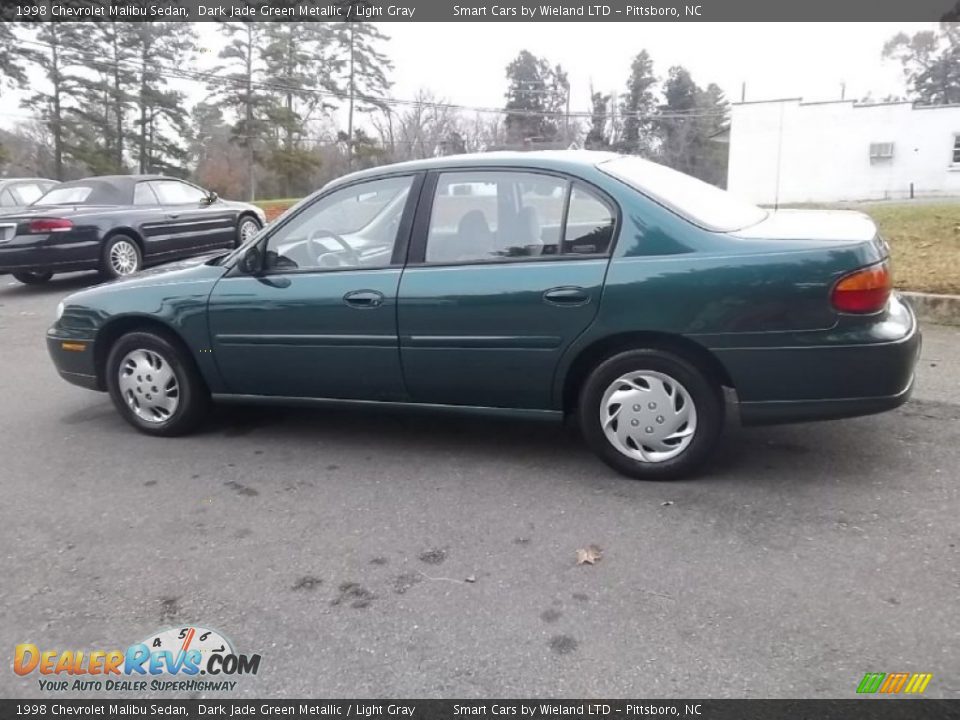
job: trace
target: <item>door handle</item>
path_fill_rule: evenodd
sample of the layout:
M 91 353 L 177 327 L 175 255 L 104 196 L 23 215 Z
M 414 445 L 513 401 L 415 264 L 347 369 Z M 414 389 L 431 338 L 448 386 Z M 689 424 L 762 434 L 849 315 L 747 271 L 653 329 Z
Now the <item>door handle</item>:
M 378 291 L 368 290 L 358 290 L 347 293 L 343 297 L 344 303 L 351 307 L 362 309 L 379 307 L 384 302 L 384 295 Z
M 549 289 L 543 293 L 543 298 L 545 302 L 556 305 L 563 306 L 577 306 L 587 304 L 590 300 L 590 296 L 584 288 L 572 286 L 568 286 Z

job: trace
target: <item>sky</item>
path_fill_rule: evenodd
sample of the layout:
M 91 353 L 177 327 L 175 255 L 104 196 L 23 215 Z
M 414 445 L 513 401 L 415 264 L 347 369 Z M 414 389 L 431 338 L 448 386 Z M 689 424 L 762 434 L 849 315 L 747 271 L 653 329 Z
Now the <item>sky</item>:
M 893 34 L 936 28 L 934 23 L 569 23 L 565 22 L 513 23 L 456 22 L 452 23 L 381 23 L 381 29 L 391 37 L 383 48 L 394 62 L 392 97 L 411 98 L 421 89 L 429 89 L 440 100 L 468 106 L 501 107 L 506 87 L 505 66 L 524 48 L 566 68 L 571 84 L 571 111 L 588 112 L 591 86 L 603 93 L 624 89 L 632 57 L 644 48 L 652 55 L 656 76 L 664 79 L 670 66 L 682 63 L 701 87 L 716 82 L 733 102 L 739 100 L 745 82 L 747 101 L 793 97 L 810 101 L 840 99 L 842 84 L 846 84 L 846 98 L 860 99 L 870 92 L 876 98 L 905 92 L 900 66 L 880 58 L 883 45 Z M 214 23 L 198 23 L 203 52 L 200 66 L 213 64 L 222 43 Z M 198 84 L 184 83 L 190 102 L 202 100 L 206 91 Z M 0 125 L 9 127 L 17 122 L 17 117 L 0 114 Z M 5 94 L 4 111 L 14 106 Z
M 437 95 L 457 104 L 502 106 L 506 84 L 504 68 L 522 48 L 565 66 L 571 82 L 572 110 L 588 111 L 590 82 L 599 92 L 624 89 L 632 57 L 643 48 L 651 54 L 657 76 L 664 79 L 670 66 L 682 63 L 701 87 L 716 82 L 731 100 L 739 100 L 745 82 L 747 101 L 802 96 L 806 101 L 840 99 L 841 83 L 847 83 L 847 98 L 861 98 L 869 91 L 876 97 L 904 92 L 901 67 L 880 57 L 885 41 L 897 33 L 936 28 L 936 24 L 880 23 L 549 23 L 389 23 L 382 26 L 392 37 L 388 47 L 396 65 L 394 95 L 408 98 L 421 86 L 429 86 Z

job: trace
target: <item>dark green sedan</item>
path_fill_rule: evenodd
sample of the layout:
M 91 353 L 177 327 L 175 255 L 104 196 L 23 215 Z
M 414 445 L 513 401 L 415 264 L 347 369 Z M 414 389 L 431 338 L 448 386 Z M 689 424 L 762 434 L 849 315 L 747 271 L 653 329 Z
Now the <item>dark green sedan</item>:
M 555 417 L 575 414 L 588 444 L 608 464 L 632 478 L 666 479 L 686 475 L 706 461 L 728 417 L 751 424 L 860 416 L 900 406 L 910 394 L 921 339 L 914 313 L 892 291 L 887 248 L 869 217 L 855 212 L 795 210 L 768 212 L 692 178 L 639 158 L 592 152 L 459 155 L 375 168 L 340 178 L 304 200 L 233 252 L 160 268 L 68 296 L 46 338 L 60 376 L 83 387 L 109 392 L 122 417 L 143 433 L 166 436 L 186 433 L 202 419 L 211 401 L 414 406 Z

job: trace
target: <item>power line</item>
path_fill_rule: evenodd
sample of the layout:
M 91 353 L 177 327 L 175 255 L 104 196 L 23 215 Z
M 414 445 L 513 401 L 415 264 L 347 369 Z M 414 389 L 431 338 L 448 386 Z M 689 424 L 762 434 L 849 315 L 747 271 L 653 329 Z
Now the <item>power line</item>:
M 249 81 L 197 70 L 186 70 L 152 63 L 148 72 L 166 78 L 191 80 L 197 82 L 227 82 L 244 89 L 248 87 L 282 93 L 312 94 L 321 97 L 330 97 L 342 100 L 349 99 L 349 93 L 313 87 L 284 85 L 275 82 Z M 593 119 L 593 111 L 538 111 L 463 105 L 454 103 L 390 97 L 376 97 L 359 95 L 354 98 L 374 105 L 387 106 L 409 106 L 442 110 L 466 111 L 481 114 L 512 115 L 522 117 L 538 117 L 558 119 L 569 118 Z M 134 61 L 119 58 L 112 62 L 103 60 L 94 52 L 65 43 L 62 45 L 83 57 L 94 59 L 87 61 L 94 67 L 111 68 L 116 64 L 122 64 L 126 68 L 143 72 L 142 67 Z M 726 117 L 726 110 L 709 111 L 700 109 L 692 109 L 688 111 L 674 111 L 659 113 L 644 119 L 649 120 L 689 119 Z M 52 49 L 54 45 L 41 41 L 17 37 L 15 43 Z

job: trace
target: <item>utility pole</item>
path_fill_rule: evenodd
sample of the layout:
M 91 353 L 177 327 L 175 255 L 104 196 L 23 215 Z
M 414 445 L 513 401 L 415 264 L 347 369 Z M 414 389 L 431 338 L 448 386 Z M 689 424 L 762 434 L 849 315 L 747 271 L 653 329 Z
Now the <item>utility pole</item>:
M 253 202 L 256 198 L 256 185 L 253 122 L 253 92 L 252 83 L 253 61 L 253 31 L 251 22 L 246 24 L 247 37 L 246 76 L 245 130 L 247 138 L 248 183 L 249 201 Z
M 355 62 L 354 43 L 355 41 L 353 19 L 347 21 L 349 29 L 349 46 L 350 50 L 349 59 L 349 92 L 348 115 L 348 138 L 347 142 L 348 166 L 348 170 L 352 170 L 353 162 L 353 147 L 354 143 L 353 130 L 355 87 L 355 73 L 354 66 Z

